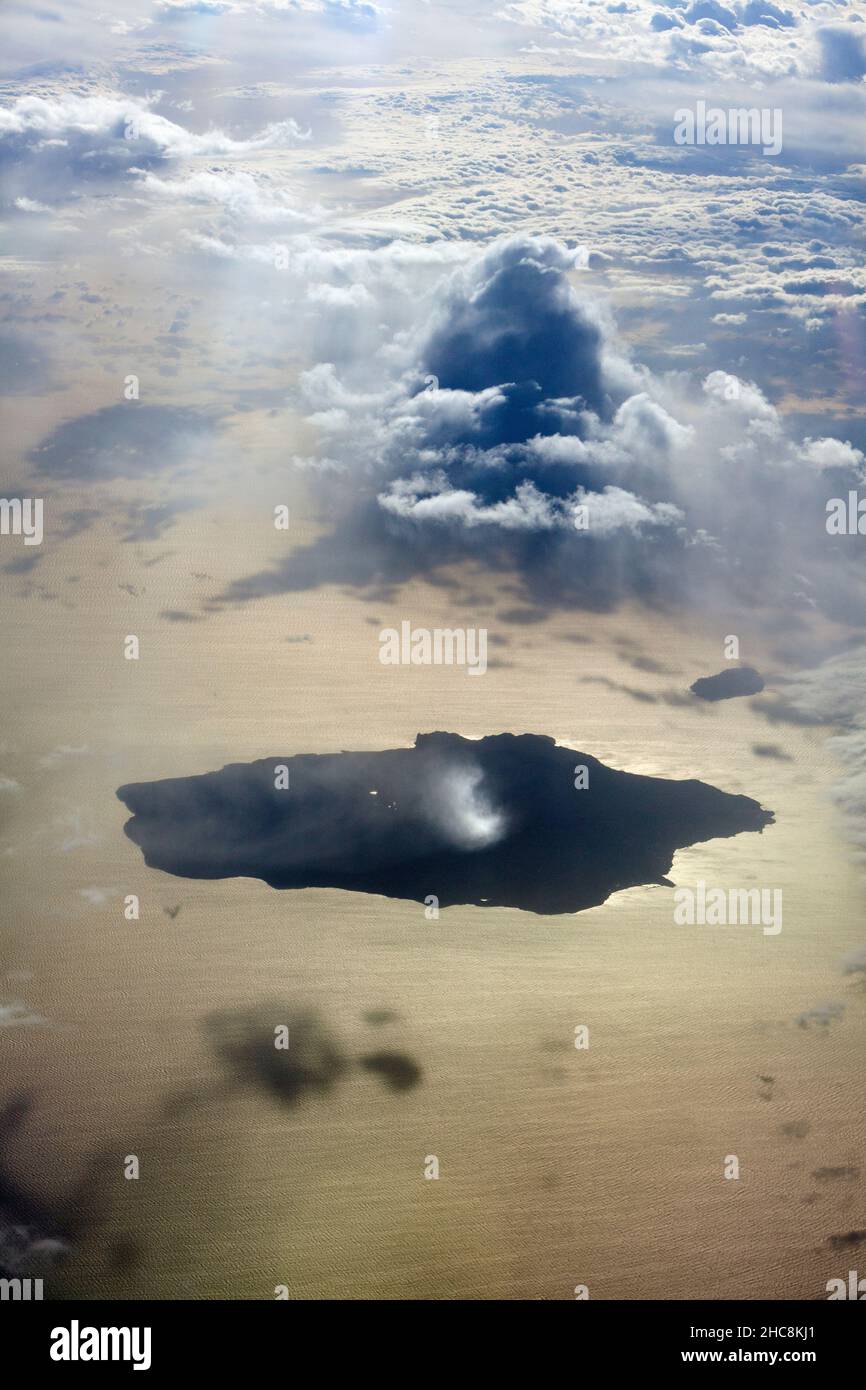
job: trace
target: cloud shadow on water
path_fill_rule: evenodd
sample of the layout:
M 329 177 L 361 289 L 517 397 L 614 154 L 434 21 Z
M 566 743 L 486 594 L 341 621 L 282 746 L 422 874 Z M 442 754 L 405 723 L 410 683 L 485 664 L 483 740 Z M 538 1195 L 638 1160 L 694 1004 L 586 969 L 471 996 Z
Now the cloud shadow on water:
M 235 1009 L 213 1013 L 206 1018 L 204 1028 L 214 1051 L 235 1079 L 262 1088 L 287 1105 L 296 1105 L 308 1094 L 327 1094 L 347 1071 L 349 1063 L 339 1044 L 319 1016 L 313 1011 L 289 1011 L 284 1004 L 261 1004 L 249 1010 Z M 288 1047 L 276 1047 L 275 1027 L 288 1028 Z
M 144 476 L 164 472 L 184 462 L 194 448 L 203 446 L 212 437 L 215 421 L 206 414 L 192 409 L 165 405 L 146 405 L 129 401 L 71 419 L 58 426 L 30 455 L 39 472 L 53 477 L 78 480 L 98 480 Z
M 375 1075 L 390 1092 L 408 1091 L 420 1084 L 423 1069 L 408 1054 L 387 1048 L 353 1058 L 317 1010 L 274 1000 L 248 1008 L 233 1008 L 213 1013 L 204 1020 L 204 1029 L 213 1050 L 227 1072 L 229 1094 L 236 1085 L 261 1090 L 290 1108 L 313 1096 L 326 1097 L 357 1066 Z M 217 1086 L 210 1098 L 225 1099 L 226 1087 Z M 396 1017 L 391 1011 L 382 1011 L 388 1019 Z
M 418 1085 L 421 1079 L 421 1067 L 405 1054 L 389 1051 L 380 1051 L 360 1057 L 360 1065 L 366 1070 L 378 1076 L 388 1088 L 394 1091 L 402 1091 L 411 1089 Z

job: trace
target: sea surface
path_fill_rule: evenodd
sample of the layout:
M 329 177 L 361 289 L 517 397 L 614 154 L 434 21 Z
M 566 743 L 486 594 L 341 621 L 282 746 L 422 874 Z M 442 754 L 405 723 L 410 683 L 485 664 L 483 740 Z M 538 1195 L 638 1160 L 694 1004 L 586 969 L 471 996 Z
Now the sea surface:
M 864 943 L 863 886 L 829 797 L 836 771 L 822 730 L 771 724 L 745 699 L 704 707 L 664 699 L 723 667 L 724 623 L 695 625 L 649 613 L 527 615 L 487 579 L 457 618 L 452 592 L 420 584 L 394 600 L 331 590 L 277 597 L 183 621 L 162 618 L 199 573 L 202 600 L 237 572 L 244 541 L 228 516 L 183 527 L 160 564 L 92 538 L 46 577 L 71 602 L 4 604 L 0 689 L 7 714 L 0 771 L 20 785 L 3 799 L 0 862 L 6 911 L 0 933 L 0 1003 L 25 1002 L 35 1022 L 0 1029 L 3 1102 L 29 1092 L 33 1107 L 1 1155 L 17 1183 L 55 1214 L 77 1208 L 75 1236 L 47 1285 L 54 1296 L 271 1299 L 282 1285 L 292 1299 L 573 1299 L 579 1285 L 596 1299 L 822 1299 L 827 1281 L 857 1266 L 857 1253 L 830 1242 L 865 1225 L 861 1177 L 864 989 L 840 962 Z M 632 888 L 581 914 L 544 917 L 508 908 L 450 907 L 431 921 L 419 903 L 327 889 L 276 892 L 258 880 L 192 881 L 149 869 L 125 833 L 118 785 L 195 774 L 270 755 L 404 748 L 434 729 L 474 738 L 497 732 L 543 733 L 625 771 L 701 781 L 753 797 L 777 817 L 767 829 L 678 851 L 670 876 L 675 884 L 783 889 L 783 932 L 769 937 L 757 926 L 674 926 L 672 888 Z M 215 1013 L 285 1022 L 311 1017 L 346 1061 L 333 1083 L 287 1099 L 227 1063 L 206 1023 Z M 429 626 L 484 625 L 501 640 L 483 679 L 456 669 L 383 667 L 378 660 L 378 630 L 406 619 Z M 381 1052 L 413 1059 L 418 1079 L 398 1090 L 360 1061 Z M 770 678 L 773 662 L 757 622 L 741 635 L 743 658 Z M 141 636 L 140 661 L 122 659 L 125 634 Z M 140 920 L 124 919 L 124 897 L 139 895 Z M 123 1177 L 128 1156 L 139 1158 L 139 1179 Z M 782 756 L 756 756 L 752 745 L 770 742 Z M 574 1047 L 578 1027 L 588 1028 L 589 1047 Z M 735 1155 L 740 1178 L 723 1175 Z

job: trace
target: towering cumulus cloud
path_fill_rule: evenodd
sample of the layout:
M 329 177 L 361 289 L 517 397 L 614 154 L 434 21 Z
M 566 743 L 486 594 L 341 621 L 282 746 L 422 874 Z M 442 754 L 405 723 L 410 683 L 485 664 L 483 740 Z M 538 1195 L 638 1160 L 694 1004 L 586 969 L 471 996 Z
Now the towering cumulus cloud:
M 846 540 L 826 534 L 826 501 L 863 481 L 865 457 L 852 444 L 836 439 L 793 439 L 777 411 L 757 386 L 718 369 L 699 379 L 675 372 L 661 378 L 630 360 L 604 307 L 578 288 L 587 257 L 549 238 L 518 236 L 499 240 L 419 293 L 409 325 L 369 350 L 370 293 L 364 292 L 363 361 L 321 362 L 301 376 L 301 396 L 320 438 L 321 456 L 308 461 L 333 530 L 276 569 L 235 582 L 227 596 L 237 599 L 335 581 L 357 584 L 392 583 L 469 558 L 500 570 L 513 569 L 536 604 L 606 608 L 629 596 L 653 604 L 750 604 L 757 585 L 768 605 L 800 612 L 804 603 L 840 619 L 859 619 L 864 596 L 862 569 Z

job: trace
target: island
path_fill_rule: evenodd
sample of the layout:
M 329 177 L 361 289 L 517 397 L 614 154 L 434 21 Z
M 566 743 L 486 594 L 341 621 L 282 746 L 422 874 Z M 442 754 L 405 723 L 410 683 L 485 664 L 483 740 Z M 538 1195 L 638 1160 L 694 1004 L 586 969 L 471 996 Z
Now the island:
M 712 676 L 700 678 L 690 686 L 691 692 L 703 700 L 714 702 L 732 698 L 755 695 L 764 689 L 764 680 L 755 669 L 747 666 L 726 669 Z
M 705 840 L 764 830 L 774 815 L 747 796 L 730 794 L 697 780 L 675 780 L 624 773 L 542 735 L 505 733 L 474 739 L 447 732 L 419 734 L 413 748 L 275 757 L 204 774 L 123 785 L 116 794 L 132 813 L 124 832 L 141 848 L 147 865 L 187 879 L 258 878 L 277 889 L 333 888 L 421 902 L 432 912 L 457 904 L 516 908 L 539 914 L 573 913 L 602 904 L 613 892 L 643 884 L 665 884 L 676 850 Z

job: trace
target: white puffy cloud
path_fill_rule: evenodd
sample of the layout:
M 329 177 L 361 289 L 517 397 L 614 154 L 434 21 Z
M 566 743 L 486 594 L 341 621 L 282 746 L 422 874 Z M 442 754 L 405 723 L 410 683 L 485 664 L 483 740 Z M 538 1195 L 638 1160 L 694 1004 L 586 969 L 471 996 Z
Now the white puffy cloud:
M 246 140 L 238 140 L 217 129 L 198 134 L 171 121 L 134 99 L 117 96 L 67 94 L 57 99 L 34 96 L 22 96 L 9 108 L 0 108 L 0 140 L 7 142 L 19 137 L 36 151 L 76 136 L 85 138 L 89 146 L 80 157 L 117 148 L 116 142 L 124 139 L 130 163 L 134 149 L 149 149 L 168 157 L 213 156 L 237 154 L 294 143 L 303 136 L 294 120 L 277 121 Z
M 816 440 L 806 439 L 801 453 L 804 461 L 821 470 L 838 469 L 859 477 L 866 482 L 866 472 L 864 456 L 861 450 L 855 448 L 848 442 L 833 438 L 825 438 Z
M 188 203 L 222 209 L 234 222 L 242 224 L 274 225 L 292 229 L 314 226 L 319 218 L 315 209 L 301 209 L 296 197 L 279 185 L 241 169 L 199 169 L 183 177 L 164 178 L 152 171 L 143 171 L 136 188 L 173 208 Z
M 778 418 L 777 412 L 754 383 L 744 383 L 732 374 L 717 370 L 710 373 L 703 384 L 703 390 L 715 404 L 741 414 L 749 420 L 764 420 L 776 422 Z
M 17 206 L 26 212 L 108 184 L 128 175 L 131 170 L 206 158 L 238 158 L 297 145 L 308 136 L 292 118 L 275 121 L 241 139 L 215 127 L 198 133 L 169 119 L 141 101 L 114 93 L 81 95 L 67 92 L 54 96 L 25 95 L 0 111 L 0 163 L 5 167 L 7 188 Z M 235 185 L 234 199 L 254 202 L 254 190 Z M 210 182 L 212 194 L 219 201 L 219 179 L 214 175 Z M 230 187 L 222 195 L 229 202 L 233 194 Z M 153 192 L 160 192 L 160 182 L 157 178 Z
M 505 530 L 543 530 L 568 523 L 563 504 L 560 512 L 554 500 L 545 496 L 530 482 L 518 484 L 512 497 L 486 506 L 475 492 L 450 486 L 446 473 L 440 471 L 430 476 L 415 474 L 411 478 L 394 480 L 378 499 L 383 509 L 395 516 L 420 522 L 449 523 L 471 528 L 486 525 L 501 527 Z

